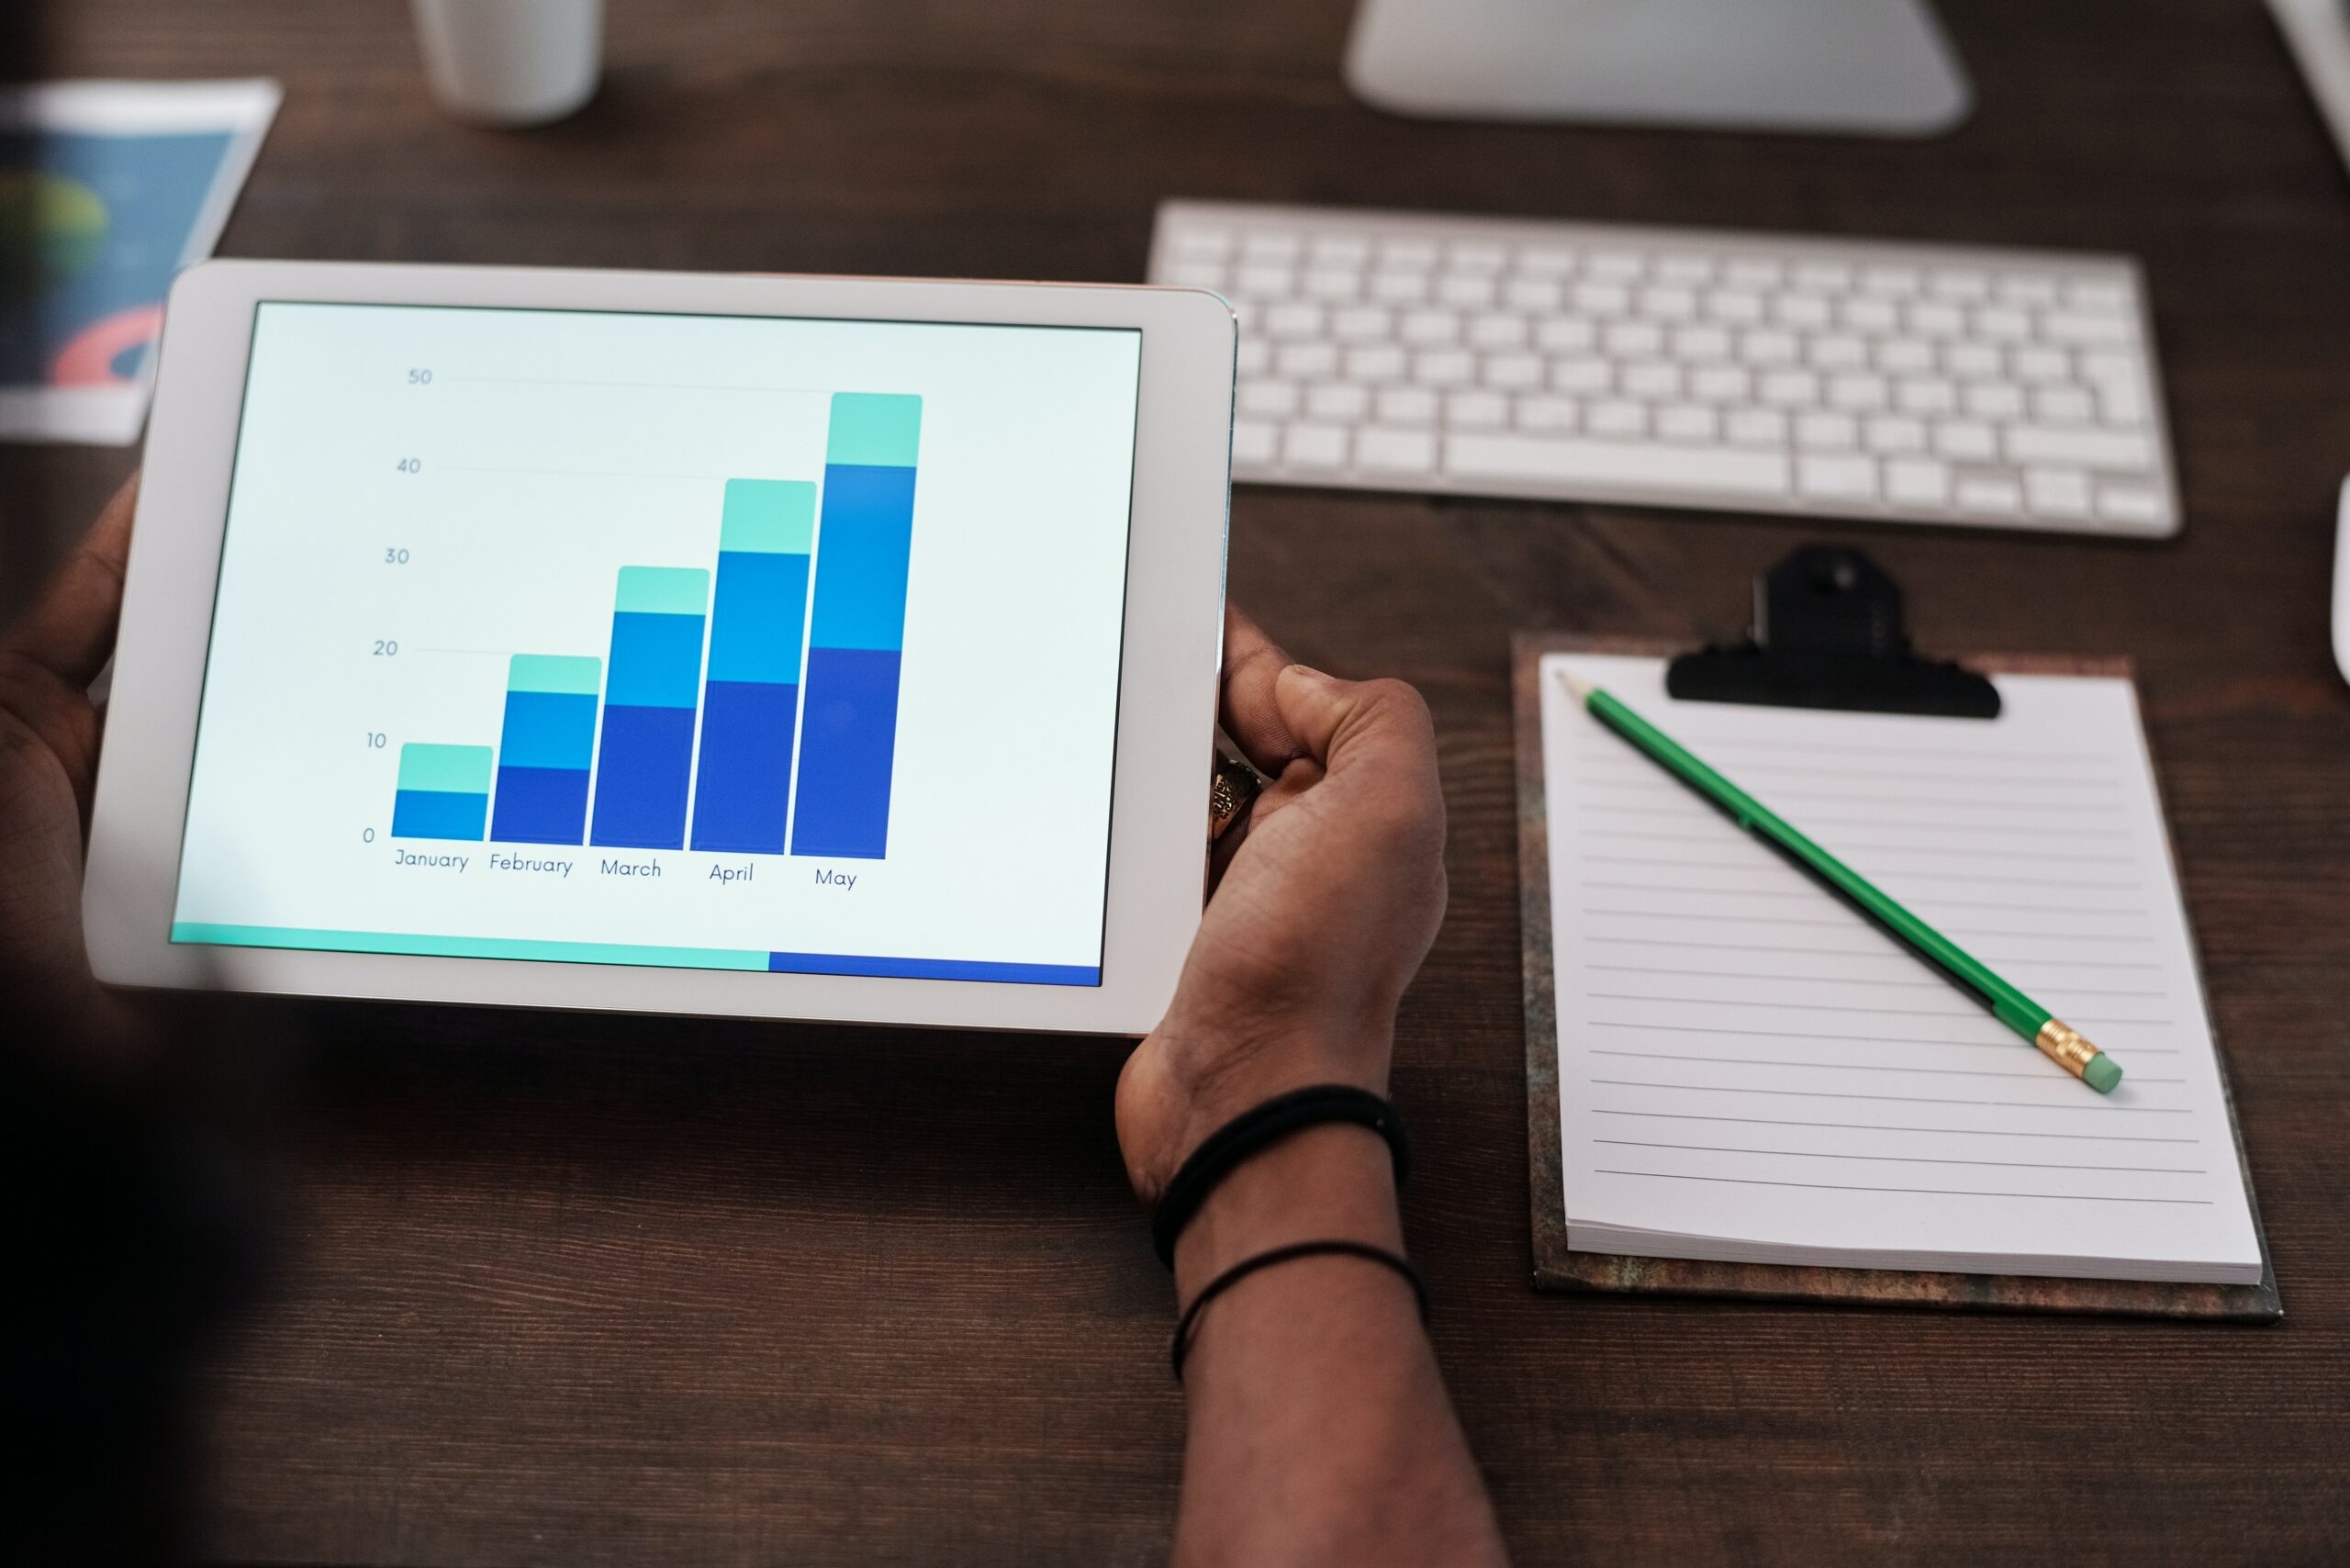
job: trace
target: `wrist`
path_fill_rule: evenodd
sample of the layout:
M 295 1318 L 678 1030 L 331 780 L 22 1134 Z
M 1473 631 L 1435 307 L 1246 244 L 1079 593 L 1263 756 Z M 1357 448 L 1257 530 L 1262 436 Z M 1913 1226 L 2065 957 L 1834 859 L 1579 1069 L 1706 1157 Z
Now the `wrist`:
M 1295 1241 L 1347 1238 L 1401 1252 L 1402 1240 L 1392 1152 L 1378 1133 L 1360 1126 L 1333 1123 L 1306 1127 L 1263 1149 L 1232 1170 L 1203 1204 L 1176 1243 L 1175 1273 L 1179 1299 L 1188 1301 L 1218 1274 L 1248 1257 Z

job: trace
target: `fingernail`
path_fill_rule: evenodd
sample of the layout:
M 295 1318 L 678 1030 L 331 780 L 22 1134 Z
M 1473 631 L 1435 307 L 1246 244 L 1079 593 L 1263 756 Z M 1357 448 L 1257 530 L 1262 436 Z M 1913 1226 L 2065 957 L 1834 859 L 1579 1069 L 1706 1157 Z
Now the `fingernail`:
M 1335 678 L 1312 666 L 1300 663 L 1294 663 L 1287 667 L 1291 673 L 1294 673 L 1307 678 L 1326 684 L 1336 684 Z

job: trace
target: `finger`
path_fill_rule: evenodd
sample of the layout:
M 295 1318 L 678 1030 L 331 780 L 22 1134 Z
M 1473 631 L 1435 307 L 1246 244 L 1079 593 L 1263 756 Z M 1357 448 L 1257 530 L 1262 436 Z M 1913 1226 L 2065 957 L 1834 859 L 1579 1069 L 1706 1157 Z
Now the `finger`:
M 75 550 L 52 577 L 41 597 L 6 640 L 6 651 L 40 666 L 78 690 L 96 678 L 114 648 L 139 479 L 135 473 L 118 491 Z
M 1285 765 L 1303 752 L 1282 714 L 1274 691 L 1280 673 L 1292 662 L 1287 655 L 1238 607 L 1226 606 L 1220 715 L 1225 733 L 1261 773 L 1277 778 Z
M 1398 681 L 1344 682 L 1305 666 L 1291 665 L 1276 677 L 1275 697 L 1285 723 L 1304 752 L 1334 776 L 1351 765 L 1384 758 L 1424 764 L 1432 771 L 1434 757 L 1433 731 L 1425 705 L 1411 688 Z

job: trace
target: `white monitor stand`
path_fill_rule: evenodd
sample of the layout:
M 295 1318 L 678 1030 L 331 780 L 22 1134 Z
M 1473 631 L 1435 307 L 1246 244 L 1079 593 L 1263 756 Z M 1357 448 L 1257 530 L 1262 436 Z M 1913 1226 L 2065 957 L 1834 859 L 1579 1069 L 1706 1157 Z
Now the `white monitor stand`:
M 1348 46 L 1346 76 L 1354 92 L 1375 106 L 1407 115 L 1440 118 L 1616 122 L 1729 129 L 1916 136 L 1947 130 L 1966 117 L 1972 97 L 1962 66 L 1923 0 L 1363 0 Z

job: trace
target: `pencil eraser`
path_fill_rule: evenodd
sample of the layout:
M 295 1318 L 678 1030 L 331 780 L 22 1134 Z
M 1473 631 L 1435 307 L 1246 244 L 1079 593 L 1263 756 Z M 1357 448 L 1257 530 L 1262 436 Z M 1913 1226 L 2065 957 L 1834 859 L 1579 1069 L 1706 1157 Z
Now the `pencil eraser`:
M 2083 1069 L 2083 1080 L 2093 1089 L 2101 1093 L 2110 1092 L 2122 1078 L 2122 1070 L 2109 1056 L 2100 1053 L 2092 1057 Z

